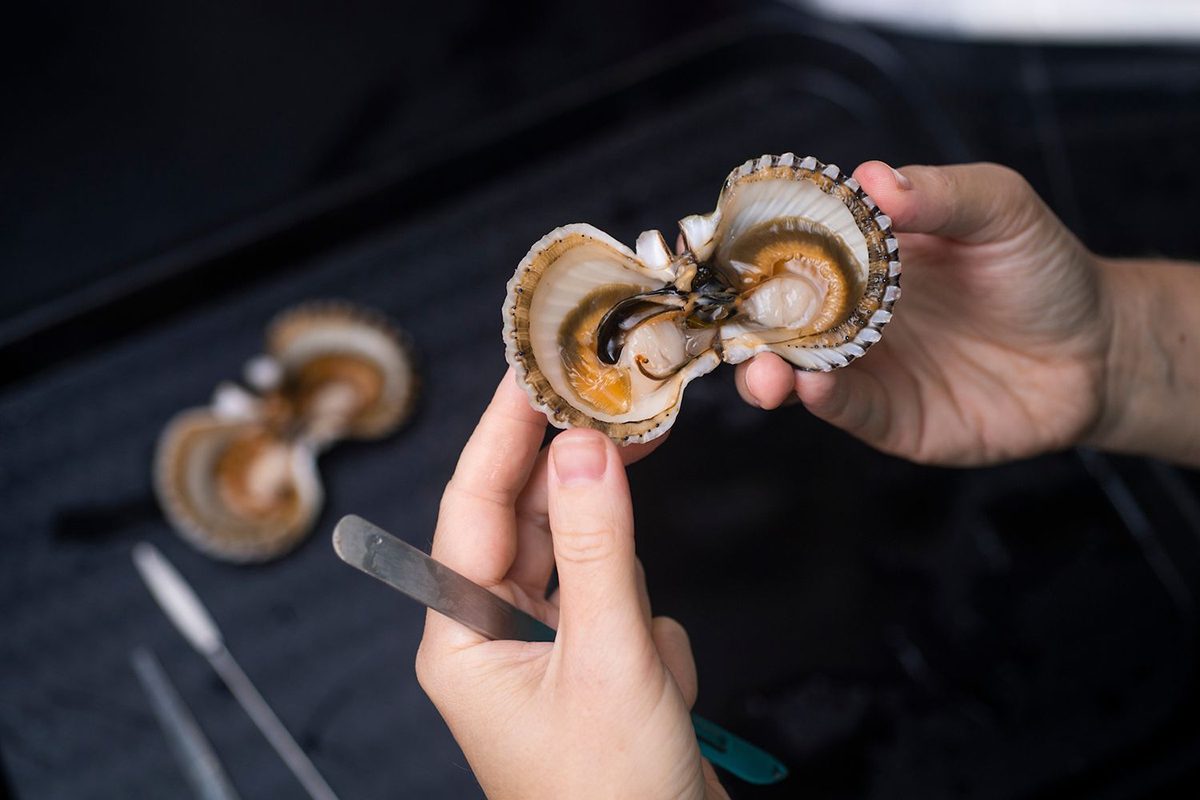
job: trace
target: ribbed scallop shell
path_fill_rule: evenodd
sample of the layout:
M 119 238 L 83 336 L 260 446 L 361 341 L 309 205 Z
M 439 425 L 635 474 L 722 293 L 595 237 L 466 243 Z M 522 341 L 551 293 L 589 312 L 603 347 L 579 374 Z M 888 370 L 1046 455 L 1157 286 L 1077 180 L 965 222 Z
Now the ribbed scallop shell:
M 591 225 L 573 224 L 555 230 L 533 245 L 509 282 L 504 311 L 506 354 L 535 405 L 557 426 L 599 428 L 621 444 L 650 440 L 665 433 L 675 420 L 687 382 L 712 370 L 720 360 L 736 364 L 762 351 L 774 351 L 800 369 L 825 371 L 847 365 L 877 342 L 899 296 L 900 260 L 890 221 L 854 179 L 812 157 L 799 158 L 790 153 L 750 160 L 733 170 L 724 183 L 715 212 L 680 220 L 686 251 L 677 257 L 668 253 L 657 231 L 639 236 L 637 254 Z M 735 312 L 727 319 L 709 323 L 719 330 L 707 352 L 687 352 L 694 360 L 659 383 L 633 384 L 628 412 L 606 412 L 562 376 L 575 356 L 564 353 L 575 346 L 587 357 L 599 334 L 567 340 L 560 330 L 587 308 L 586 321 L 594 327 L 604 318 L 595 304 L 617 305 L 624 298 L 669 287 L 681 297 L 696 297 L 692 284 L 698 267 L 720 271 L 723 281 L 731 281 Z M 776 243 L 784 254 L 770 269 L 740 260 L 747 254 L 774 256 Z M 796 316 L 796 307 L 806 311 L 804 291 L 821 302 L 816 317 Z
M 214 557 L 235 562 L 256 562 L 274 558 L 293 549 L 308 533 L 322 505 L 323 493 L 311 445 L 283 440 L 261 422 L 223 419 L 204 408 L 184 411 L 169 422 L 160 438 L 154 466 L 155 489 L 162 507 L 173 527 L 194 547 Z
M 747 161 L 729 175 L 719 198 L 715 231 L 711 239 L 720 242 L 713 256 L 719 261 L 727 257 L 738 232 L 758 222 L 774 218 L 798 217 L 821 223 L 850 247 L 865 265 L 863 294 L 845 322 L 820 335 L 771 342 L 755 341 L 735 320 L 723 328 L 724 361 L 737 364 L 760 351 L 773 351 L 804 371 L 825 371 L 844 366 L 864 354 L 881 336 L 881 330 L 891 318 L 893 305 L 900 296 L 899 279 L 902 267 L 891 221 L 853 178 L 842 173 L 836 165 L 825 165 L 811 156 L 798 160 L 792 153 Z M 735 214 L 743 195 L 764 186 L 762 201 L 753 214 Z M 790 185 L 811 188 L 808 192 L 796 194 L 777 190 Z

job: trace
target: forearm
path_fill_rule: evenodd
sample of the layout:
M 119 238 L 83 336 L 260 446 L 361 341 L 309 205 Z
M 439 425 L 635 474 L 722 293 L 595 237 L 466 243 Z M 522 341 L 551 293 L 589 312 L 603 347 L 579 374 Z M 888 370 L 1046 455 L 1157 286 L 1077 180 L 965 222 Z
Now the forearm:
M 1102 412 L 1086 443 L 1107 450 L 1146 455 L 1200 467 L 1200 265 L 1173 261 L 1099 259 L 1099 264 L 1111 333 Z

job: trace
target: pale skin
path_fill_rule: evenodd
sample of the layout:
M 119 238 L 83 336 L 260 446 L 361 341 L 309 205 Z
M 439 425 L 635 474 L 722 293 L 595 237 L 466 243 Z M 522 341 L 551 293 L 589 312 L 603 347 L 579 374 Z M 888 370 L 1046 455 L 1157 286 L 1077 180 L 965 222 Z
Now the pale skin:
M 812 413 L 884 451 L 923 463 L 978 466 L 1083 444 L 1110 450 L 1143 454 L 1193 465 L 1200 465 L 1200 332 L 1200 269 L 1188 263 L 1107 260 L 1090 253 L 1059 221 L 1016 172 L 990 164 L 892 169 L 881 162 L 867 162 L 854 175 L 892 220 L 901 242 L 903 295 L 881 341 L 859 363 L 831 373 L 801 373 L 773 354 L 762 354 L 737 368 L 738 388 L 746 402 L 770 410 L 795 397 Z
M 1106 260 L 1088 252 L 1015 172 L 991 164 L 893 169 L 870 161 L 854 172 L 858 181 L 892 219 L 901 242 L 903 295 L 880 343 L 849 367 L 829 373 L 800 373 L 774 355 L 761 355 L 737 368 L 738 391 L 751 404 L 770 410 L 791 401 L 882 450 L 920 462 L 959 465 L 988 464 L 1083 444 L 1200 466 L 1200 311 L 1200 266 L 1175 263 Z M 620 449 L 594 430 L 567 431 L 540 450 L 546 423 L 509 372 L 464 450 L 443 498 L 433 549 L 434 557 L 559 629 L 555 643 L 491 642 L 431 611 L 416 662 L 419 681 L 444 717 L 490 800 L 728 798 L 711 766 L 700 755 L 688 715 L 697 693 L 697 675 L 686 633 L 676 621 L 652 616 L 645 580 L 635 554 L 632 508 L 623 467 L 662 443 Z M 561 589 L 549 602 L 542 593 L 556 565 Z
M 490 800 L 535 800 L 539 798 L 652 798 L 694 800 L 727 798 L 711 766 L 701 758 L 688 713 L 697 695 L 696 670 L 686 632 L 674 619 L 652 616 L 644 576 L 635 554 L 631 502 L 624 467 L 659 444 L 618 449 L 605 435 L 585 430 L 566 431 L 539 453 L 546 422 L 508 372 L 466 446 L 443 498 L 432 554 L 438 560 L 559 629 L 554 644 L 488 640 L 434 612 L 429 612 L 416 664 L 418 679 L 448 724 Z M 551 602 L 542 597 L 556 565 L 560 588 Z

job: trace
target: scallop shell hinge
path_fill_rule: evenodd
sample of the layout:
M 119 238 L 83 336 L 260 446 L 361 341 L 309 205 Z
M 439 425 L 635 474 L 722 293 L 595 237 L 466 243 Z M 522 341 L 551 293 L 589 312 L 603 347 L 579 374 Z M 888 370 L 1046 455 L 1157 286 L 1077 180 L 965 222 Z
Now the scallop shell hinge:
M 847 366 L 878 341 L 900 294 L 900 250 L 889 219 L 853 178 L 811 156 L 800 158 L 788 153 L 749 160 L 729 173 L 713 212 L 680 220 L 681 252 L 671 253 L 659 231 L 643 232 L 633 250 L 597 229 L 582 222 L 557 228 L 533 245 L 510 279 L 503 312 L 506 355 L 535 405 L 558 427 L 588 427 L 601 430 L 622 444 L 647 441 L 665 433 L 675 421 L 686 385 L 723 362 L 737 364 L 763 351 L 774 352 L 801 370 L 825 371 Z

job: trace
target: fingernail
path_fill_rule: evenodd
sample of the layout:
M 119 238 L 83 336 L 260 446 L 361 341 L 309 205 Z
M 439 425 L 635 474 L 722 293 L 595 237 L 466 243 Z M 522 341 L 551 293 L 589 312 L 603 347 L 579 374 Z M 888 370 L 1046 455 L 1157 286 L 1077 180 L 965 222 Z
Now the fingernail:
M 597 436 L 568 436 L 560 435 L 553 443 L 551 450 L 551 457 L 556 476 L 561 485 L 575 485 L 594 482 L 600 479 L 606 469 L 607 449 L 604 441 Z
M 905 190 L 912 189 L 913 185 L 910 179 L 898 170 L 894 168 L 891 168 L 894 177 L 899 188 Z

